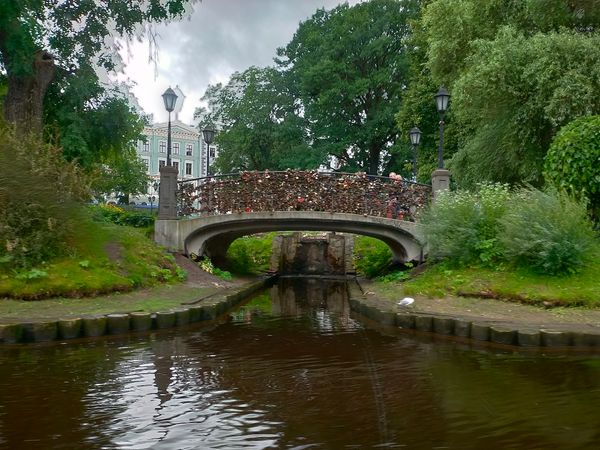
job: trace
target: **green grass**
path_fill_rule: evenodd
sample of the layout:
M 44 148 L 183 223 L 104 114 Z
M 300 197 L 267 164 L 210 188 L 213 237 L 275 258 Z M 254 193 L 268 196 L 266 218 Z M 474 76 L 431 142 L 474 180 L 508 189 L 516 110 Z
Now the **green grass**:
M 161 282 L 175 281 L 184 278 L 185 274 L 176 265 L 173 257 L 154 244 L 141 230 L 105 223 L 85 222 L 79 227 L 69 243 L 70 254 L 29 269 L 16 270 L 0 266 L 0 298 L 5 297 L 32 300 L 53 297 L 71 297 L 90 296 L 119 291 L 129 291 L 135 288 L 151 286 Z
M 198 288 L 182 284 L 157 286 L 151 289 L 138 291 L 125 294 L 100 296 L 92 298 L 56 298 L 45 300 L 29 301 L 5 299 L 0 300 L 0 322 L 11 322 L 25 319 L 30 320 L 53 319 L 85 316 L 89 315 L 115 313 L 126 313 L 136 311 L 154 312 L 167 310 L 181 306 L 183 303 L 192 301 L 215 292 L 218 288 Z
M 495 269 L 477 267 L 459 268 L 450 268 L 442 264 L 432 266 L 421 274 L 403 284 L 403 292 L 407 295 L 423 295 L 431 297 L 442 297 L 448 294 L 489 297 L 511 300 L 534 304 L 550 303 L 557 306 L 573 306 L 600 307 L 600 249 L 597 248 L 586 266 L 579 273 L 563 276 L 541 275 L 530 270 L 509 268 Z

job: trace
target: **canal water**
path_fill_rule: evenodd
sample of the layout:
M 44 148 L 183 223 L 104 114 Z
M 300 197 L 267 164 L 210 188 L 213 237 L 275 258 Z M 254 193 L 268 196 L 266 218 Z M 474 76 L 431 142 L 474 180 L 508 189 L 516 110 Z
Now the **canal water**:
M 600 358 L 592 355 L 534 352 L 525 353 L 378 327 L 357 317 L 349 310 L 344 284 L 302 279 L 284 281 L 250 300 L 219 323 L 143 335 L 55 344 L 0 348 L 0 448 L 13 449 L 337 449 L 392 448 L 427 449 L 600 449 Z

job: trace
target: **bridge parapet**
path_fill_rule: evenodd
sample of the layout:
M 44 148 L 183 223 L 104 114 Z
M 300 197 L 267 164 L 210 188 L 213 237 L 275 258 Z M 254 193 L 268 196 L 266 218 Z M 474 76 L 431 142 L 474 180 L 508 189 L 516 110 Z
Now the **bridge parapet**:
M 366 175 L 365 173 L 347 173 L 290 170 L 286 171 L 244 172 L 187 180 L 179 183 L 178 196 L 178 208 L 180 216 L 199 215 L 214 215 L 243 212 L 294 211 L 320 211 L 366 215 L 413 221 L 417 212 L 428 202 L 431 196 L 431 186 L 388 177 Z

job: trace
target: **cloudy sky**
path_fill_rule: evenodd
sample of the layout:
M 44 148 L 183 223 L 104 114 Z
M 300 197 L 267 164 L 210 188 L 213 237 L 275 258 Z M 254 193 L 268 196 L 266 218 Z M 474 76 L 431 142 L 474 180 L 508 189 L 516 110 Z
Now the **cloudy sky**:
M 271 65 L 277 47 L 283 46 L 290 41 L 300 22 L 306 20 L 319 8 L 331 9 L 345 1 L 341 0 L 205 0 L 195 4 L 192 16 L 179 22 L 158 26 L 158 64 L 149 62 L 149 47 L 147 41 L 130 43 L 122 52 L 125 68 L 118 78 L 134 84 L 133 91 L 145 113 L 153 113 L 155 121 L 165 121 L 167 116 L 160 95 L 170 86 L 179 86 L 186 97 L 179 119 L 191 124 L 194 109 L 201 104 L 200 100 L 208 85 L 218 82 L 226 82 L 233 72 L 244 70 L 252 65 L 259 66 Z M 352 5 L 361 0 L 347 0 Z

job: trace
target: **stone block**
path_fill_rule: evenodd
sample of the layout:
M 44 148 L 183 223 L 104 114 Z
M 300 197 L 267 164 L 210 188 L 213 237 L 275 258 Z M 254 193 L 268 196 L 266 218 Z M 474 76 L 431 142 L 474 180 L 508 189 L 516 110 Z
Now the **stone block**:
M 583 332 L 575 332 L 571 334 L 572 344 L 573 346 L 582 347 L 594 347 L 600 345 L 600 334 L 587 333 Z
M 175 325 L 178 326 L 186 325 L 190 323 L 190 313 L 189 309 L 185 308 L 187 309 L 179 309 L 175 310 Z
M 23 339 L 28 342 L 46 342 L 56 340 L 58 336 L 58 327 L 57 322 L 35 322 L 23 324 Z
M 107 326 L 107 319 L 104 315 L 99 317 L 83 317 L 82 322 L 83 335 L 86 337 L 95 337 L 102 336 L 106 334 Z
M 21 341 L 23 336 L 23 329 L 21 324 L 0 324 L 0 343 L 12 344 L 17 343 Z
M 203 305 L 203 320 L 214 320 L 218 316 L 217 311 L 216 305 L 211 303 L 206 303 L 208 304 Z
M 194 305 L 189 308 L 190 314 L 190 323 L 195 323 L 200 321 L 203 320 L 203 311 L 202 306 L 198 305 Z
M 471 323 L 471 338 L 476 340 L 483 341 L 489 341 L 490 337 L 490 326 L 486 324 L 480 323 Z
M 517 342 L 519 346 L 528 347 L 537 347 L 541 346 L 541 334 L 539 330 L 518 330 L 517 335 Z
M 464 337 L 470 337 L 471 333 L 471 322 L 463 319 L 454 319 L 454 334 L 455 336 Z
M 153 322 L 153 318 L 151 312 L 131 312 L 130 315 L 130 320 L 131 330 L 136 331 L 147 331 L 152 329 Z
M 415 329 L 419 330 L 420 331 L 432 331 L 433 322 L 433 318 L 430 316 L 420 315 L 416 315 L 414 316 L 415 320 Z
M 107 314 L 107 328 L 108 334 L 114 335 L 128 333 L 130 330 L 130 316 L 127 314 Z
M 415 327 L 415 316 L 411 314 L 401 313 L 397 313 L 396 316 L 396 324 L 399 328 L 408 329 L 414 329 Z
M 174 327 L 176 322 L 176 316 L 174 311 L 165 311 L 161 312 L 156 312 L 156 326 L 158 329 L 162 329 Z
M 497 326 L 491 326 L 490 329 L 490 341 L 501 344 L 510 345 L 516 345 L 516 338 L 517 334 L 516 330 L 509 328 Z
M 396 322 L 396 315 L 394 312 L 390 311 L 379 311 L 379 322 L 384 325 L 393 326 L 395 326 Z
M 82 319 L 78 318 L 71 318 L 67 319 L 60 319 L 58 322 L 58 330 L 60 339 L 72 339 L 80 337 L 82 333 Z
M 433 332 L 445 335 L 449 335 L 453 334 L 454 330 L 454 319 L 450 318 L 442 317 L 433 317 Z
M 542 345 L 549 347 L 558 347 L 569 346 L 571 342 L 570 335 L 569 333 L 559 331 L 547 330 L 541 330 L 541 337 Z

